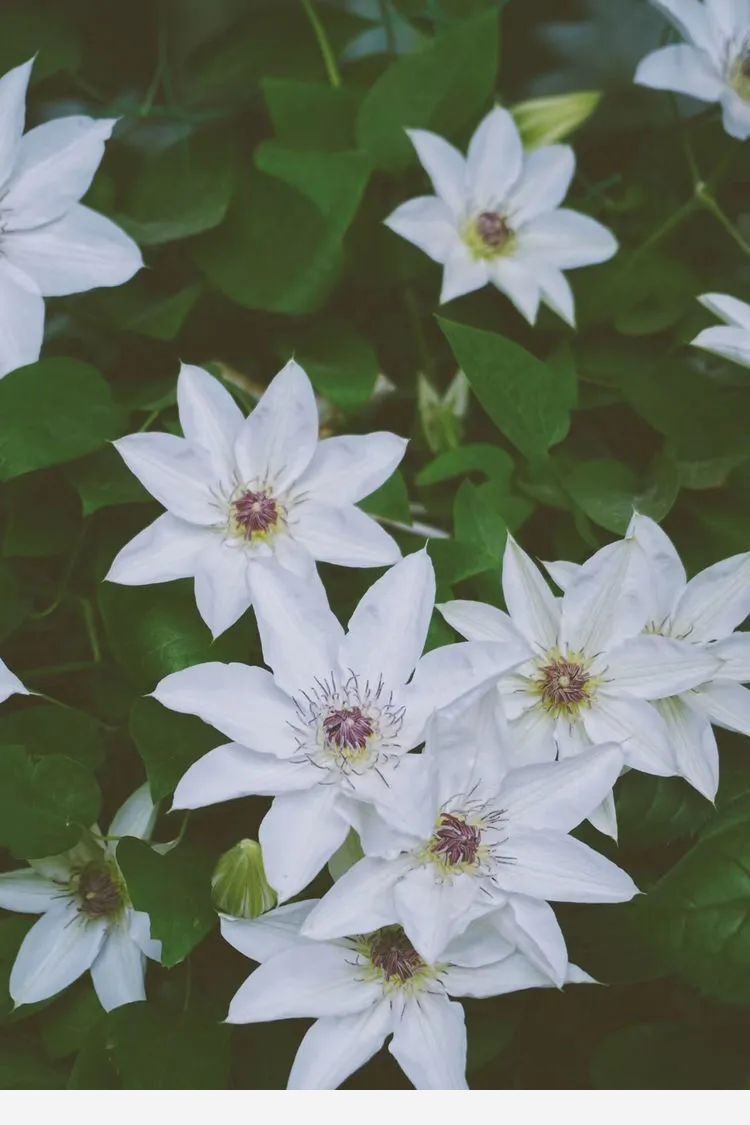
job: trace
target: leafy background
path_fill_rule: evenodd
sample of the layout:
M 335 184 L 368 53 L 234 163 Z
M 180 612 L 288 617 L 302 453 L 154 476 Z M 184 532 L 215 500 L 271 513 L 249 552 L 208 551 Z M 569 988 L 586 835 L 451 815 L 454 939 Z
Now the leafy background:
M 750 385 L 747 373 L 684 346 L 709 320 L 694 297 L 712 289 L 750 299 L 748 255 L 697 198 L 684 148 L 687 129 L 703 175 L 739 230 L 750 236 L 748 149 L 724 135 L 715 112 L 632 86 L 634 63 L 665 38 L 664 24 L 642 0 L 355 0 L 315 4 L 334 61 L 326 67 L 306 6 L 296 0 L 4 0 L 0 72 L 38 52 L 28 122 L 76 112 L 121 118 L 87 202 L 118 220 L 142 245 L 148 268 L 120 289 L 49 301 L 45 359 L 0 382 L 0 639 L 5 660 L 39 696 L 11 701 L 0 712 L 0 867 L 66 849 L 97 816 L 104 821 L 146 774 L 163 809 L 158 838 L 183 838 L 165 857 L 132 842 L 120 852 L 135 904 L 149 910 L 169 968 L 149 968 L 149 1002 L 103 1015 L 87 977 L 55 1000 L 12 1012 L 6 977 L 31 917 L 0 917 L 0 1087 L 283 1087 L 303 1021 L 228 1029 L 219 1022 L 250 964 L 219 940 L 208 889 L 218 856 L 242 837 L 255 835 L 267 802 L 247 800 L 189 815 L 167 813 L 180 773 L 221 736 L 145 697 L 162 675 L 208 658 L 261 661 L 252 613 L 212 645 L 187 583 L 129 589 L 100 582 L 118 548 L 159 512 L 112 451 L 110 439 L 141 428 L 177 429 L 174 393 L 179 359 L 211 366 L 247 408 L 293 351 L 318 390 L 326 433 L 388 428 L 412 438 L 404 469 L 366 505 L 385 520 L 426 522 L 451 534 L 430 544 L 442 596 L 499 599 L 498 566 L 508 527 L 539 557 L 580 559 L 624 529 L 632 505 L 664 522 L 692 571 L 749 547 Z M 715 809 L 680 781 L 630 774 L 619 783 L 620 861 L 648 893 L 629 905 L 560 908 L 573 958 L 609 985 L 467 1003 L 470 1084 L 476 1087 L 747 1087 L 750 1073 L 750 768 L 741 739 L 723 736 L 721 789 Z M 572 332 L 547 312 L 532 331 L 495 291 L 486 290 L 438 309 L 439 269 L 381 225 L 393 205 L 426 189 L 402 126 L 427 126 L 463 145 L 490 104 L 582 90 L 602 92 L 601 106 L 573 137 L 579 164 L 570 202 L 614 229 L 623 249 L 611 263 L 574 274 L 580 330 Z M 334 607 L 345 618 L 375 574 L 323 568 Z M 387 1088 L 406 1082 L 383 1052 L 348 1085 Z M 435 621 L 431 644 L 452 640 L 448 626 Z M 421 536 L 398 531 L 404 550 L 420 547 Z M 588 828 L 591 843 L 612 855 L 616 848 Z M 471 386 L 453 381 L 460 364 Z

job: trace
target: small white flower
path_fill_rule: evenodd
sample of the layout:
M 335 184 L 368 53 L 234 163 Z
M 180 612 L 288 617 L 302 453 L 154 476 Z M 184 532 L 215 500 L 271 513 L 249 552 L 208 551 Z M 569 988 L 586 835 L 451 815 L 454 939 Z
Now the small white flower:
M 32 60 L 8 72 L 0 80 L 0 376 L 39 359 L 44 329 L 44 297 L 64 296 L 98 287 L 121 285 L 143 266 L 139 248 L 115 223 L 78 202 L 86 193 L 103 156 L 105 143 L 117 121 L 96 120 L 83 116 L 71 116 L 43 123 L 23 135 L 26 92 L 32 65 Z
M 650 579 L 643 550 L 632 536 L 602 548 L 575 572 L 561 599 L 556 599 L 535 564 L 509 536 L 506 548 L 501 579 L 509 615 L 492 606 L 459 600 L 438 607 L 447 621 L 465 638 L 497 641 L 523 637 L 529 646 L 530 661 L 498 683 L 519 753 L 519 763 L 571 757 L 595 743 L 613 742 L 622 746 L 626 766 L 665 777 L 679 772 L 666 724 L 649 701 L 678 694 L 713 678 L 719 667 L 719 660 L 702 649 L 671 637 L 642 634 L 649 613 L 648 586 Z M 614 807 L 611 795 L 591 821 L 603 831 L 615 834 Z
M 721 103 L 724 129 L 731 136 L 744 141 L 750 134 L 750 5 L 744 0 L 652 0 L 653 5 L 662 12 L 688 42 L 659 48 L 645 57 L 638 66 L 634 81 L 643 86 L 682 93 L 707 103 Z
M 277 1019 L 313 1017 L 316 1021 L 303 1038 L 290 1073 L 288 1089 L 335 1089 L 375 1054 L 390 1035 L 389 1051 L 417 1089 L 466 1089 L 466 1033 L 463 1009 L 450 996 L 484 998 L 529 988 L 553 986 L 553 981 L 518 951 L 501 911 L 478 922 L 446 949 L 439 963 L 427 963 L 416 951 L 399 927 L 388 927 L 333 942 L 316 942 L 305 939 L 299 931 L 314 904 L 315 900 L 285 905 L 252 921 L 222 917 L 222 936 L 243 954 L 261 963 L 233 998 L 227 1019 L 229 1023 L 265 1022 Z M 591 978 L 574 965 L 566 965 L 565 982 L 591 984 Z
M 275 376 L 252 413 L 246 418 L 222 383 L 197 366 L 182 366 L 176 393 L 184 438 L 164 433 L 137 433 L 114 442 L 130 470 L 168 511 L 119 551 L 106 579 L 131 586 L 194 576 L 197 608 L 215 638 L 233 624 L 257 598 L 254 583 L 255 563 L 272 559 L 284 573 L 296 572 L 315 583 L 314 559 L 352 567 L 386 566 L 398 560 L 401 552 L 392 537 L 355 505 L 386 481 L 403 457 L 407 441 L 390 433 L 381 432 L 360 436 L 338 436 L 319 441 L 318 415 L 312 385 L 302 368 L 292 360 Z
M 541 299 L 568 323 L 574 325 L 574 298 L 562 271 L 604 261 L 616 254 L 617 242 L 607 229 L 588 216 L 560 207 L 575 171 L 575 157 L 569 145 L 551 145 L 525 155 L 518 129 L 510 113 L 496 106 L 473 134 L 466 159 L 442 137 L 423 130 L 406 130 L 431 181 L 437 195 L 413 199 L 397 208 L 385 222 L 393 231 L 412 242 L 445 268 L 440 302 L 445 302 L 493 283 L 531 324 L 535 322 Z
M 125 836 L 149 839 L 157 815 L 146 784 L 132 794 L 113 819 L 107 837 L 103 839 L 96 826 L 75 849 L 61 856 L 32 861 L 31 868 L 0 874 L 0 907 L 13 911 L 43 914 L 25 936 L 10 974 L 9 993 L 17 1005 L 34 1003 L 53 997 L 90 969 L 95 992 L 105 1010 L 145 999 L 144 956 L 160 961 L 161 943 L 151 938 L 149 915 L 131 908 L 126 886 L 116 860 L 117 840 Z
M 420 768 L 418 756 L 407 753 L 421 743 L 430 714 L 517 664 L 526 652 L 520 644 L 453 644 L 421 656 L 434 604 L 435 582 L 431 561 L 424 551 L 405 557 L 370 588 L 358 605 L 345 632 L 329 608 L 323 589 L 299 579 L 281 580 L 277 569 L 259 565 L 256 612 L 264 656 L 274 673 L 240 664 L 209 663 L 166 676 L 153 692 L 156 699 L 173 710 L 195 714 L 236 741 L 212 750 L 191 767 L 176 788 L 176 808 L 193 808 L 252 794 L 276 796 L 259 832 L 268 881 L 283 901 L 305 888 L 341 845 L 353 823 L 361 821 L 361 805 L 399 825 L 412 792 L 395 779 Z
M 29 690 L 25 687 L 14 673 L 13 674 L 1 659 L 0 662 L 0 704 L 15 694 L 30 694 Z
M 699 299 L 702 304 L 725 322 L 725 326 L 714 326 L 704 329 L 690 342 L 694 346 L 728 359 L 745 367 L 750 367 L 750 305 L 731 296 L 714 293 L 702 295 Z
M 361 840 L 366 854 L 339 879 L 308 917 L 302 931 L 312 939 L 328 939 L 348 935 L 358 926 L 368 929 L 399 922 L 419 954 L 429 962 L 438 961 L 447 945 L 474 920 L 501 908 L 508 910 L 526 941 L 524 952 L 558 984 L 564 983 L 568 951 L 548 901 L 615 902 L 628 901 L 638 891 L 628 874 L 568 834 L 604 800 L 619 775 L 624 760 L 619 746 L 595 746 L 568 760 L 509 769 L 512 735 L 499 713 L 497 692 L 491 688 L 436 715 L 427 734 L 427 747 L 421 759 L 427 777 L 418 779 L 422 792 L 413 803 L 413 814 L 398 827 L 374 831 L 366 825 Z

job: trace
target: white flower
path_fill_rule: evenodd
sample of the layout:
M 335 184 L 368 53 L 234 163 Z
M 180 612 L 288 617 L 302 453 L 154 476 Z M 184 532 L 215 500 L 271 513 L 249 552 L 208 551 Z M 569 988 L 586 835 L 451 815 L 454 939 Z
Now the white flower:
M 575 572 L 562 599 L 555 598 L 535 564 L 509 536 L 504 556 L 502 584 L 509 615 L 492 606 L 466 601 L 455 601 L 439 607 L 446 620 L 466 638 L 499 641 L 523 637 L 529 645 L 531 659 L 513 674 L 499 681 L 521 763 L 571 757 L 594 743 L 614 742 L 622 746 L 626 766 L 663 776 L 679 772 L 666 724 L 649 701 L 683 692 L 713 677 L 720 662 L 706 651 L 675 638 L 642 634 L 649 612 L 646 557 L 633 537 L 603 547 Z M 604 831 L 614 834 L 614 807 L 611 795 L 596 816 L 588 818 Z
M 138 246 L 113 222 L 78 202 L 89 188 L 116 120 L 96 120 L 83 116 L 71 116 L 43 123 L 23 135 L 26 91 L 32 65 L 32 60 L 8 72 L 0 80 L 0 376 L 39 359 L 44 329 L 44 297 L 63 296 L 101 286 L 116 286 L 128 281 L 143 264 Z
M 493 283 L 531 324 L 535 322 L 541 299 L 567 322 L 574 325 L 574 298 L 562 271 L 604 261 L 616 254 L 617 242 L 607 229 L 588 216 L 560 207 L 575 171 L 575 157 L 569 145 L 551 145 L 525 155 L 518 129 L 510 113 L 497 107 L 486 116 L 472 136 L 466 159 L 443 138 L 424 130 L 406 130 L 431 181 L 437 195 L 413 199 L 397 208 L 385 222 L 392 230 L 413 243 L 444 267 L 441 303 Z
M 714 326 L 704 329 L 690 342 L 694 346 L 728 359 L 745 367 L 750 367 L 750 305 L 728 295 L 713 293 L 702 295 L 699 299 L 702 304 L 725 322 L 725 326 Z
M 389 1051 L 417 1089 L 466 1089 L 466 1032 L 462 1007 L 451 996 L 484 998 L 536 987 L 551 987 L 553 982 L 518 951 L 500 912 L 477 923 L 447 948 L 439 963 L 425 963 L 398 926 L 326 943 L 310 941 L 300 935 L 300 928 L 314 904 L 315 900 L 286 905 L 254 920 L 221 918 L 222 935 L 231 945 L 260 964 L 232 999 L 227 1022 L 242 1023 L 304 1017 L 317 1019 L 302 1039 L 288 1081 L 289 1089 L 333 1089 L 370 1059 L 390 1035 Z M 566 982 L 591 983 L 591 978 L 574 965 L 567 965 Z
M 0 874 L 0 908 L 42 915 L 25 936 L 10 974 L 9 992 L 16 1005 L 35 1003 L 53 997 L 90 969 L 95 991 L 105 1011 L 145 998 L 144 956 L 159 961 L 162 945 L 151 938 L 149 916 L 132 908 L 116 858 L 117 840 L 125 835 L 148 840 L 157 814 L 146 784 L 130 796 L 113 819 L 107 838 L 102 838 L 96 826 L 73 850 L 61 856 L 32 861 L 31 868 Z
M 356 567 L 386 566 L 398 560 L 401 552 L 392 537 L 355 505 L 388 479 L 404 455 L 406 440 L 385 432 L 356 436 L 338 436 L 319 441 L 318 415 L 311 383 L 302 368 L 292 360 L 275 376 L 249 417 L 245 417 L 228 391 L 202 368 L 183 365 L 178 379 L 177 398 L 184 438 L 162 433 L 137 433 L 114 442 L 130 470 L 168 511 L 125 546 L 115 559 L 106 579 L 131 586 L 194 576 L 197 608 L 215 638 L 231 626 L 255 600 L 254 576 L 257 560 L 273 559 L 285 573 L 294 572 L 315 581 L 314 560 Z
M 744 141 L 750 134 L 750 4 L 745 0 L 653 0 L 653 4 L 662 12 L 685 38 L 688 42 L 660 48 L 647 55 L 638 66 L 634 81 L 643 86 L 682 93 L 707 103 L 721 103 L 724 129 L 731 136 Z
M 196 714 L 236 741 L 212 750 L 191 767 L 176 788 L 176 808 L 193 808 L 252 794 L 276 796 L 259 832 L 268 881 L 284 901 L 304 888 L 342 844 L 353 822 L 360 823 L 362 803 L 397 825 L 405 813 L 400 804 L 410 799 L 410 788 L 396 779 L 419 767 L 419 757 L 407 752 L 421 743 L 430 714 L 523 660 L 524 648 L 518 644 L 454 644 L 421 656 L 434 604 L 435 581 L 431 562 L 424 551 L 403 558 L 370 588 L 356 608 L 346 634 L 328 606 L 323 590 L 300 579 L 280 580 L 277 568 L 259 567 L 256 612 L 264 656 L 274 673 L 240 664 L 208 663 L 166 676 L 153 695 L 172 710 Z
M 680 775 L 712 802 L 716 794 L 719 777 L 719 756 L 711 723 L 750 736 L 750 690 L 740 685 L 750 682 L 750 633 L 734 632 L 750 614 L 750 552 L 736 555 L 706 568 L 689 581 L 676 549 L 664 531 L 651 519 L 636 513 L 628 530 L 648 558 L 649 578 L 645 585 L 648 602 L 645 633 L 676 639 L 718 659 L 719 664 L 713 675 L 707 675 L 699 686 L 655 703 L 666 725 Z M 568 563 L 556 563 L 549 566 L 558 584 L 566 585 L 578 569 Z
M 15 674 L 11 672 L 4 662 L 0 660 L 0 703 L 4 701 L 14 694 L 30 694 L 29 690 L 24 686 Z
M 499 713 L 497 692 L 491 688 L 436 715 L 428 732 L 426 749 L 422 757 L 427 777 L 412 814 L 400 827 L 362 832 L 365 855 L 340 878 L 308 917 L 302 931 L 312 939 L 328 939 L 399 922 L 420 955 L 431 963 L 439 959 L 447 945 L 474 920 L 500 908 L 509 908 L 518 926 L 533 946 L 523 950 L 533 961 L 536 948 L 543 970 L 558 984 L 564 983 L 568 951 L 548 901 L 615 902 L 628 901 L 638 891 L 628 874 L 568 834 L 604 800 L 619 775 L 624 760 L 619 746 L 595 746 L 568 760 L 509 769 L 511 734 Z

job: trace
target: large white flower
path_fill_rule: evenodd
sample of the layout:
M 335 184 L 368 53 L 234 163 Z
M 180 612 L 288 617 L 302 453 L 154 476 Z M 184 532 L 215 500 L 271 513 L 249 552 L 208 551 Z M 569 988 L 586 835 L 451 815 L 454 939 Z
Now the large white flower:
M 690 343 L 696 347 L 728 359 L 745 367 L 750 367 L 750 305 L 731 296 L 714 293 L 702 295 L 699 299 L 703 305 L 722 319 L 726 324 L 705 328 Z
M 26 935 L 10 974 L 9 993 L 17 1005 L 33 1003 L 52 997 L 90 970 L 97 996 L 106 1011 L 145 998 L 144 957 L 160 960 L 161 944 L 150 937 L 150 920 L 146 913 L 134 910 L 130 904 L 126 886 L 116 860 L 117 841 L 125 835 L 148 840 L 157 816 L 146 784 L 133 793 L 116 814 L 104 839 L 96 827 L 71 851 L 61 856 L 32 861 L 32 867 L 0 874 L 0 907 L 13 911 L 43 914 Z
M 96 120 L 83 116 L 71 116 L 43 123 L 23 135 L 26 91 L 32 65 L 32 60 L 8 72 L 0 80 L 0 377 L 17 367 L 34 362 L 40 355 L 44 325 L 44 297 L 69 295 L 98 287 L 121 285 L 143 265 L 139 248 L 116 224 L 78 202 L 88 189 L 104 154 L 104 145 L 117 121 L 109 119 Z
M 719 756 L 711 723 L 750 736 L 750 690 L 740 685 L 750 682 L 750 633 L 734 632 L 750 614 L 750 552 L 737 555 L 708 567 L 688 581 L 684 566 L 668 535 L 651 519 L 636 513 L 628 531 L 648 557 L 649 577 L 644 588 L 649 602 L 644 628 L 647 634 L 676 639 L 718 659 L 718 668 L 695 688 L 655 702 L 667 728 L 680 775 L 711 801 L 715 798 L 719 779 Z M 578 569 L 571 563 L 554 563 L 549 567 L 561 588 L 569 583 Z
M 500 912 L 478 922 L 447 948 L 438 963 L 427 963 L 416 951 L 399 927 L 388 927 L 333 942 L 314 942 L 301 937 L 300 929 L 316 900 L 285 905 L 254 920 L 221 918 L 222 936 L 243 954 L 261 963 L 231 1000 L 228 1023 L 244 1023 L 303 1017 L 317 1019 L 302 1039 L 287 1082 L 290 1089 L 334 1089 L 375 1054 L 390 1035 L 389 1051 L 417 1089 L 466 1089 L 466 1032 L 462 1007 L 450 996 L 485 998 L 529 988 L 553 986 L 553 981 L 519 952 Z M 589 983 L 592 979 L 574 965 L 567 965 L 565 982 Z
M 421 656 L 434 603 L 435 583 L 432 564 L 424 551 L 405 557 L 370 588 L 353 614 L 346 634 L 330 609 L 321 588 L 297 579 L 282 581 L 276 568 L 259 566 L 256 611 L 265 661 L 274 671 L 237 664 L 209 663 L 168 675 L 154 691 L 155 698 L 173 710 L 196 714 L 236 741 L 212 750 L 189 769 L 175 791 L 175 808 L 193 808 L 252 794 L 276 796 L 259 829 L 267 875 L 281 902 L 302 890 L 342 844 L 353 822 L 359 824 L 362 803 L 398 825 L 413 794 L 403 778 L 420 767 L 420 758 L 407 752 L 421 743 L 430 714 L 521 661 L 525 650 L 519 643 L 449 645 Z
M 569 145 L 553 145 L 525 154 L 518 129 L 510 113 L 496 106 L 479 125 L 470 142 L 466 159 L 442 137 L 423 130 L 406 130 L 431 181 L 437 195 L 413 199 L 397 208 L 385 222 L 392 230 L 413 243 L 444 267 L 441 303 L 493 283 L 531 324 L 535 322 L 541 299 L 568 323 L 574 324 L 574 298 L 562 271 L 604 261 L 616 254 L 617 242 L 608 230 L 590 217 L 561 207 L 575 170 L 575 157 Z
M 202 368 L 183 365 L 176 386 L 183 438 L 163 433 L 135 433 L 114 443 L 127 465 L 154 497 L 169 510 L 127 544 L 115 559 L 106 579 L 131 586 L 194 576 L 197 608 L 215 637 L 230 627 L 256 599 L 255 562 L 270 558 L 285 572 L 296 572 L 315 582 L 314 560 L 356 567 L 388 566 L 400 557 L 399 547 L 377 522 L 355 506 L 389 477 L 403 457 L 407 441 L 390 433 L 332 437 L 321 441 L 314 393 L 308 377 L 299 365 L 291 361 L 275 377 L 250 415 L 246 418 L 228 391 Z
M 507 906 L 543 961 L 541 967 L 560 985 L 565 979 L 567 956 L 564 940 L 547 901 L 617 902 L 630 900 L 638 891 L 628 874 L 568 834 L 600 804 L 611 790 L 623 765 L 622 751 L 615 745 L 596 746 L 570 759 L 509 769 L 511 734 L 499 713 L 497 692 L 492 688 L 439 713 L 432 721 L 422 759 L 427 776 L 424 792 L 400 827 L 362 832 L 365 856 L 344 874 L 308 917 L 302 932 L 316 940 L 350 935 L 358 926 L 370 930 L 398 921 L 419 953 L 427 962 L 437 961 L 450 941 L 463 932 L 472 920 Z
M 688 42 L 661 47 L 641 60 L 635 75 L 635 82 L 648 87 L 685 94 L 704 102 L 722 104 L 724 130 L 732 136 L 743 141 L 750 135 L 750 5 L 747 0 L 652 0 L 653 4 L 662 12 L 685 38 Z
M 466 638 L 498 641 L 524 637 L 531 657 L 525 665 L 499 682 L 521 763 L 574 756 L 594 743 L 614 742 L 622 746 L 626 765 L 655 775 L 672 775 L 679 771 L 667 726 L 650 701 L 678 694 L 713 678 L 720 661 L 706 651 L 682 640 L 658 635 L 642 635 L 649 614 L 647 558 L 633 536 L 600 549 L 572 576 L 562 599 L 557 599 L 528 555 L 509 536 L 504 556 L 502 586 L 509 615 L 494 607 L 470 601 L 454 601 L 439 607 L 446 620 Z M 611 795 L 591 821 L 604 831 L 614 834 L 614 807 Z

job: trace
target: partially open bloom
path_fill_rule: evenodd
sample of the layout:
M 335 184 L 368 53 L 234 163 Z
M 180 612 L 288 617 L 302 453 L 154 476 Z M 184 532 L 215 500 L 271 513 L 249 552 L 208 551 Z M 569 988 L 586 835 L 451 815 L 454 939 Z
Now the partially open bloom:
M 412 242 L 444 267 L 441 303 L 494 283 L 530 323 L 534 323 L 542 300 L 568 323 L 574 324 L 574 298 L 562 271 L 604 261 L 617 251 L 617 242 L 607 229 L 588 216 L 560 207 L 575 171 L 575 157 L 569 145 L 551 145 L 525 155 L 518 128 L 510 113 L 496 106 L 473 134 L 466 159 L 442 137 L 420 129 L 407 131 L 437 194 L 413 199 L 397 208 L 385 222 L 396 233 Z
M 149 839 L 157 812 L 145 784 L 126 801 L 114 818 L 104 839 L 95 826 L 73 850 L 61 856 L 32 861 L 30 868 L 0 874 L 0 908 L 43 915 L 26 934 L 10 974 L 9 993 L 17 1005 L 33 1003 L 54 996 L 89 970 L 99 1000 L 106 1011 L 145 998 L 144 957 L 160 960 L 161 944 L 151 938 L 149 915 L 133 909 L 116 857 L 117 841 L 124 836 Z
M 30 61 L 11 70 L 0 79 L 0 377 L 18 367 L 34 362 L 40 355 L 44 326 L 44 297 L 69 295 L 98 287 L 121 285 L 143 266 L 140 252 L 134 241 L 109 219 L 80 204 L 104 155 L 104 145 L 117 121 L 75 115 L 46 122 L 23 134 L 26 92 L 32 65 Z
M 311 938 L 325 939 L 347 935 L 358 925 L 370 929 L 399 922 L 419 954 L 429 962 L 437 961 L 450 941 L 463 932 L 473 920 L 508 906 L 518 927 L 532 946 L 523 949 L 534 960 L 534 949 L 539 950 L 545 972 L 562 985 L 568 965 L 565 944 L 548 901 L 618 902 L 629 900 L 638 891 L 630 876 L 568 833 L 603 802 L 621 771 L 623 756 L 617 745 L 595 746 L 568 760 L 509 769 L 511 734 L 498 711 L 497 693 L 490 688 L 437 714 L 432 721 L 422 759 L 427 775 L 412 813 L 399 827 L 361 835 L 366 855 L 343 874 L 308 917 L 302 931 Z
M 731 296 L 714 293 L 702 295 L 699 299 L 702 304 L 724 321 L 724 325 L 708 327 L 700 332 L 691 342 L 693 346 L 728 359 L 745 367 L 750 367 L 750 305 Z
M 533 987 L 551 987 L 554 982 L 518 951 L 500 913 L 478 922 L 446 949 L 439 962 L 430 963 L 420 956 L 399 926 L 387 926 L 332 942 L 313 942 L 300 935 L 300 928 L 316 900 L 285 905 L 252 921 L 222 918 L 222 936 L 242 953 L 260 963 L 232 1000 L 228 1016 L 230 1024 L 307 1017 L 317 1020 L 303 1038 L 292 1067 L 288 1084 L 289 1089 L 334 1089 L 376 1053 L 390 1035 L 389 1051 L 417 1089 L 466 1089 L 466 1031 L 462 1007 L 449 997 L 491 997 Z M 574 965 L 567 965 L 565 982 L 588 983 L 592 979 Z
M 655 775 L 671 775 L 679 772 L 667 726 L 650 701 L 672 696 L 712 679 L 719 667 L 719 660 L 707 651 L 674 637 L 643 633 L 649 613 L 648 574 L 645 555 L 633 536 L 598 550 L 575 574 L 558 600 L 533 562 L 509 536 L 504 558 L 502 584 L 509 615 L 490 605 L 458 600 L 439 607 L 445 619 L 467 639 L 499 640 L 523 637 L 528 645 L 529 661 L 513 673 L 498 682 L 522 763 L 574 756 L 594 743 L 614 742 L 622 746 L 626 765 Z M 614 833 L 614 810 L 610 797 L 598 816 L 589 818 L 606 832 Z
M 724 128 L 730 136 L 743 140 L 750 136 L 750 10 L 745 0 L 651 0 L 655 7 L 661 11 L 688 42 L 665 46 L 653 51 L 642 60 L 636 71 L 635 82 L 648 87 L 685 94 L 704 102 L 721 104 Z
M 197 608 L 215 637 L 231 626 L 256 599 L 254 584 L 255 563 L 269 559 L 286 573 L 295 572 L 315 582 L 314 559 L 354 567 L 384 566 L 397 561 L 401 552 L 392 537 L 355 505 L 389 478 L 403 456 L 407 441 L 389 433 L 333 437 L 320 441 L 315 395 L 302 367 L 291 360 L 271 383 L 247 419 L 221 383 L 199 367 L 182 366 L 176 392 L 183 438 L 164 433 L 137 433 L 114 442 L 130 470 L 168 511 L 119 551 L 106 578 L 130 586 L 194 576 Z
M 391 823 L 400 824 L 413 793 L 403 780 L 420 766 L 419 757 L 407 753 L 422 742 L 430 714 L 522 661 L 525 649 L 517 643 L 449 645 L 421 656 L 434 603 L 435 583 L 432 564 L 424 551 L 404 558 L 369 589 L 352 615 L 346 634 L 330 609 L 321 589 L 299 580 L 281 581 L 276 568 L 259 568 L 260 594 L 256 610 L 264 657 L 274 672 L 238 664 L 207 663 L 169 675 L 156 687 L 155 698 L 173 710 L 196 714 L 236 741 L 210 751 L 190 768 L 175 791 L 175 808 L 194 808 L 250 794 L 276 796 L 259 832 L 268 881 L 283 901 L 303 889 L 342 844 L 351 826 L 365 815 L 382 815 Z

